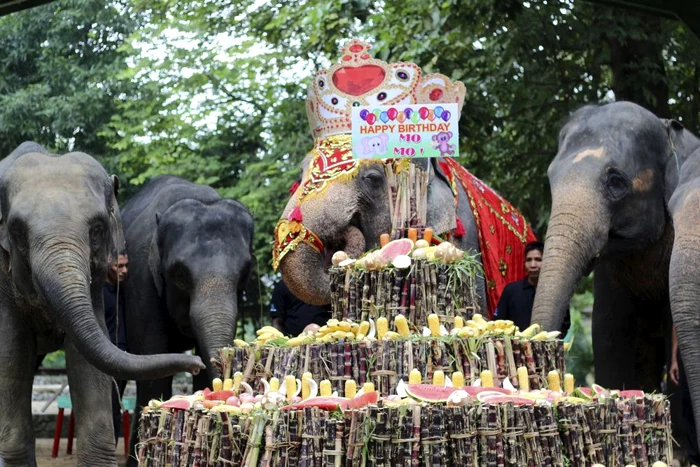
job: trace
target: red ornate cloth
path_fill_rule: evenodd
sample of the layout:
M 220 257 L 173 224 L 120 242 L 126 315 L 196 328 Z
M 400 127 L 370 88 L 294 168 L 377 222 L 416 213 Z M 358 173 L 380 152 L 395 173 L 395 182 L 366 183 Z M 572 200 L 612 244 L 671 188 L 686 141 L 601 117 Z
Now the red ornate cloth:
M 492 317 L 505 285 L 524 278 L 524 247 L 526 243 L 537 240 L 530 226 L 519 211 L 494 191 L 451 158 L 444 158 L 446 162 L 440 164 L 450 181 L 457 179 L 467 194 L 477 227 L 482 261 L 486 278 L 488 317 Z

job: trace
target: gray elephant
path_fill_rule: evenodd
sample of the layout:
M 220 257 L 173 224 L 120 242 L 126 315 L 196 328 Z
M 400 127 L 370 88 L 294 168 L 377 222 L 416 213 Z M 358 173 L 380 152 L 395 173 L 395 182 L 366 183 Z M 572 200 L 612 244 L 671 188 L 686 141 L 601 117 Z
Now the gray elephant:
M 621 102 L 600 106 L 587 106 L 575 112 L 560 132 L 558 153 L 549 168 L 552 197 L 552 208 L 541 272 L 533 310 L 533 320 L 548 328 L 556 328 L 561 321 L 578 280 L 592 268 L 594 275 L 593 339 L 596 383 L 609 387 L 658 389 L 664 358 L 663 339 L 669 328 L 669 308 L 678 333 L 680 349 L 687 372 L 694 406 L 700 408 L 700 324 L 698 308 L 700 304 L 700 252 L 698 230 L 700 223 L 700 140 L 675 121 L 660 119 L 638 105 Z M 700 409 L 695 414 L 700 424 Z
M 181 352 L 194 348 L 207 364 L 206 378 L 195 382 L 195 389 L 203 389 L 217 375 L 212 369 L 210 360 L 219 348 L 232 345 L 235 335 L 237 316 L 237 298 L 247 282 L 252 263 L 253 218 L 246 208 L 236 201 L 221 198 L 212 187 L 195 184 L 173 176 L 161 176 L 150 181 L 123 207 L 122 216 L 130 265 L 129 278 L 125 287 L 128 349 L 135 354 L 151 354 L 163 352 Z M 144 406 L 153 398 L 169 398 L 172 394 L 172 376 L 158 380 L 137 382 L 137 406 Z
M 326 173 L 330 179 L 325 181 L 323 156 L 311 151 L 302 164 L 302 182 L 286 206 L 276 232 L 274 262 L 278 262 L 284 280 L 294 295 L 308 303 L 322 305 L 330 302 L 330 287 L 327 269 L 334 251 L 343 250 L 351 257 L 357 257 L 362 253 L 378 246 L 380 235 L 392 231 L 388 184 L 383 162 L 365 160 L 346 163 L 345 172 L 338 175 L 338 168 Z M 452 242 L 462 249 L 480 253 L 486 244 L 490 255 L 498 255 L 508 267 L 499 275 L 503 286 L 509 280 L 520 280 L 524 275 L 524 243 L 535 239 L 527 222 L 510 204 L 448 157 L 411 160 L 429 173 L 426 226 L 432 227 L 437 235 L 452 235 Z M 477 283 L 481 309 L 493 311 L 495 307 L 493 269 L 485 268 L 487 278 L 481 278 Z M 313 232 L 313 238 L 320 240 L 315 245 L 307 239 L 302 242 L 283 240 L 282 226 L 290 219 L 299 221 L 304 227 L 303 232 Z M 502 227 L 510 243 L 496 241 L 489 245 L 490 237 L 495 240 Z M 483 207 L 477 222 L 470 205 Z M 295 248 L 285 246 L 285 242 L 292 244 Z
M 24 143 L 0 163 L 0 464 L 1 466 L 36 466 L 35 445 L 32 423 L 31 398 L 36 356 L 65 347 L 68 375 L 77 429 L 79 465 L 116 465 L 110 400 L 104 396 L 111 393 L 111 380 L 107 374 L 124 379 L 162 377 L 181 371 L 197 371 L 205 367 L 199 358 L 180 354 L 170 355 L 133 356 L 112 345 L 107 335 L 104 319 L 102 290 L 106 275 L 108 255 L 115 250 L 121 229 L 115 194 L 118 184 L 115 178 L 110 178 L 100 164 L 88 155 L 76 152 L 59 157 L 51 155 L 36 143 Z

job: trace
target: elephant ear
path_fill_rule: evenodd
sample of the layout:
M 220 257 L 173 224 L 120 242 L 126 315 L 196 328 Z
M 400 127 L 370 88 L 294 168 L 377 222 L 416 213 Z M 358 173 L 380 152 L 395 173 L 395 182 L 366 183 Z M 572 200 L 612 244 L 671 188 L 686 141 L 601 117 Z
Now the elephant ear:
M 451 186 L 445 174 L 442 170 L 439 163 L 439 158 L 430 158 L 430 176 L 428 192 L 428 214 L 427 225 L 431 226 L 437 234 L 454 230 L 457 226 L 455 199 Z
M 155 285 L 157 290 L 158 296 L 162 296 L 163 282 L 161 271 L 161 259 L 158 244 L 158 228 L 156 228 L 152 238 L 149 250 L 148 263 L 152 276 Z M 156 213 L 156 224 L 159 225 L 160 221 L 160 216 Z
M 6 223 L 0 211 L 0 246 L 4 250 L 9 253 L 10 249 L 7 228 Z

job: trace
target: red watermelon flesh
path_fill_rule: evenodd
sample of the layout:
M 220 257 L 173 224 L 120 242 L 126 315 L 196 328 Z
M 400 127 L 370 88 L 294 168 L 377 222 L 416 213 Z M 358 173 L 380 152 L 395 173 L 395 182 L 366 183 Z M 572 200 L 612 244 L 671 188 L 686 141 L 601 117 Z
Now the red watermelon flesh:
M 160 408 L 171 408 L 176 409 L 187 410 L 192 407 L 192 402 L 186 399 L 172 399 L 160 405 Z
M 228 390 L 220 390 L 222 391 L 217 391 L 205 393 L 205 398 L 208 400 L 226 401 L 230 397 L 234 396 L 236 394 L 232 391 Z
M 427 402 L 446 402 L 450 395 L 459 388 L 439 386 L 427 384 L 410 384 L 406 386 L 406 393 L 415 399 Z
M 340 397 L 314 397 L 296 403 L 285 406 L 280 410 L 289 410 L 307 407 L 317 407 L 323 410 L 334 410 L 338 408 L 342 408 L 347 406 L 349 399 Z
M 480 396 L 479 400 L 483 403 L 495 404 L 511 402 L 517 405 L 534 405 L 535 401 L 531 399 L 516 396 L 499 394 L 493 393 L 495 394 L 487 395 L 482 401 Z M 479 395 L 483 397 L 483 394 Z
M 591 388 L 592 388 L 592 392 L 593 391 L 597 394 L 604 394 L 607 390 L 603 387 L 599 385 L 595 384 L 593 384 Z
M 625 398 L 629 398 L 644 397 L 644 392 L 640 390 L 622 390 L 624 391 L 619 391 L 619 396 Z
M 590 398 L 591 396 L 591 389 L 586 387 L 580 387 L 575 390 L 579 391 L 585 395 Z
M 348 400 L 347 406 L 342 409 L 355 409 L 363 407 L 372 404 L 376 404 L 379 399 L 379 393 L 376 391 L 367 392 Z
M 503 395 L 510 395 L 514 393 L 514 392 L 508 389 L 503 388 L 499 387 L 492 387 L 470 386 L 466 386 L 458 389 L 464 390 L 468 393 L 473 397 L 477 397 L 480 394 L 484 392 L 495 392 L 499 393 Z
M 495 391 L 485 390 L 480 392 L 476 395 L 476 399 L 481 402 L 485 402 L 488 398 L 499 396 L 497 397 L 503 396 L 507 396 L 509 397 L 513 394 L 509 393 L 504 393 L 500 391 Z M 484 388 L 487 389 L 494 389 L 492 388 Z
M 402 255 L 407 255 L 413 250 L 414 244 L 412 240 L 408 239 L 398 239 L 390 242 L 380 249 L 380 255 L 384 258 L 387 263 L 391 263 L 397 256 Z

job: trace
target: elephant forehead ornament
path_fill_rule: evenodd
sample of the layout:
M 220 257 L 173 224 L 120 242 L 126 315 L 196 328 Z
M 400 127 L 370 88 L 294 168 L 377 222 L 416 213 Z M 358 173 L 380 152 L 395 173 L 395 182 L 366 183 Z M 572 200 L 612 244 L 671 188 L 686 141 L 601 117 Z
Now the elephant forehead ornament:
M 393 105 L 457 103 L 459 112 L 463 106 L 466 89 L 463 83 L 451 81 L 447 76 L 440 74 L 423 75 L 420 66 L 410 62 L 388 63 L 372 57 L 369 53 L 370 44 L 354 39 L 342 47 L 340 60 L 328 69 L 317 72 L 309 89 L 306 104 L 306 113 L 315 141 L 314 147 L 309 156 L 309 166 L 300 185 L 294 194 L 296 206 L 285 219 L 280 220 L 276 226 L 273 250 L 273 269 L 277 269 L 282 258 L 303 241 L 319 252 L 323 252 L 324 246 L 319 237 L 303 226 L 300 205 L 307 199 L 324 191 L 329 182 L 348 180 L 354 177 L 363 163 L 377 163 L 371 160 L 356 160 L 352 158 L 351 135 L 351 119 L 352 107 L 372 105 Z

